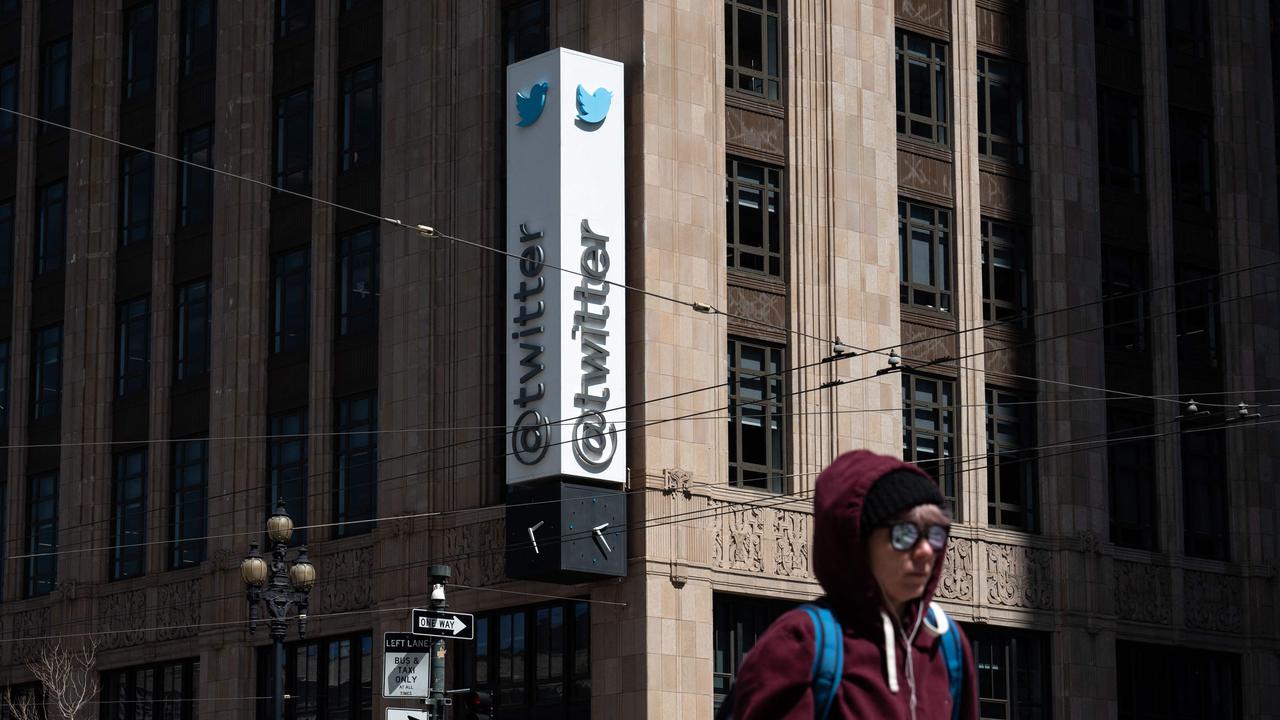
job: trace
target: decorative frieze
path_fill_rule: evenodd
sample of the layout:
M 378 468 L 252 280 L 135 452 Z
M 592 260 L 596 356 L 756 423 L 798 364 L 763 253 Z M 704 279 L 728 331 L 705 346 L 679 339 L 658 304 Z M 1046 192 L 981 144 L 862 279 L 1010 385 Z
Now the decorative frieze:
M 764 565 L 762 552 L 764 528 L 761 508 L 743 506 L 736 504 L 708 501 L 709 509 L 715 510 L 716 524 L 714 539 L 714 562 L 720 568 L 758 573 L 763 571 Z
M 811 538 L 812 517 L 809 513 L 773 508 L 744 507 L 738 504 L 708 500 L 708 509 L 714 511 L 713 564 L 722 569 L 756 573 L 771 572 L 775 577 L 812 578 L 810 542 Z
M 1240 630 L 1242 622 L 1241 615 L 1242 583 L 1240 578 L 1213 573 L 1194 571 L 1185 571 L 1184 576 L 1185 623 L 1187 627 L 1226 632 L 1235 632 Z
M 171 583 L 159 586 L 156 593 L 156 609 L 154 615 L 157 640 L 173 640 L 198 635 L 201 618 L 202 596 L 198 578 L 184 582 Z
M 51 629 L 51 609 L 46 606 L 22 611 L 9 615 L 5 636 L 14 642 L 4 643 L 10 647 L 10 655 L 6 664 L 13 665 L 20 665 L 35 657 L 50 641 L 46 639 Z
M 154 620 L 147 610 L 147 598 L 148 590 L 139 588 L 100 596 L 97 601 L 97 618 L 96 629 L 102 633 L 100 637 L 100 649 L 112 649 L 136 645 L 147 641 L 147 629 L 154 624 Z
M 465 525 L 446 532 L 444 536 L 444 553 L 452 568 L 452 579 L 456 584 L 478 587 L 490 586 L 501 582 L 505 579 L 504 568 L 506 553 L 506 542 L 505 529 L 502 518 Z
M 938 599 L 973 601 L 974 571 L 974 541 L 962 538 L 951 538 L 948 544 L 941 577 L 935 595 Z
M 1115 601 L 1117 617 L 1127 620 L 1163 624 L 1170 624 L 1172 616 L 1172 598 L 1170 572 L 1168 568 L 1154 565 L 1116 560 L 1113 567 L 1115 583 Z
M 691 481 L 692 473 L 688 470 L 673 468 L 668 468 L 664 470 L 664 494 L 672 494 L 678 492 L 682 494 L 687 498 L 691 495 Z
M 949 30 L 949 21 L 948 3 L 944 0 L 896 0 L 896 18 L 912 21 L 921 25 L 945 32 Z
M 986 543 L 984 549 L 986 559 L 985 576 L 986 601 L 995 605 L 1036 609 L 1047 609 L 1053 607 L 1053 582 L 1051 569 L 1052 557 L 1048 550 L 996 543 Z
M 340 612 L 368 607 L 371 603 L 373 586 L 371 548 L 367 546 L 328 553 L 316 560 L 318 581 L 312 594 L 315 614 Z
M 810 577 L 809 562 L 810 516 L 801 512 L 770 511 L 773 516 L 772 528 L 774 536 L 774 574 L 789 577 Z

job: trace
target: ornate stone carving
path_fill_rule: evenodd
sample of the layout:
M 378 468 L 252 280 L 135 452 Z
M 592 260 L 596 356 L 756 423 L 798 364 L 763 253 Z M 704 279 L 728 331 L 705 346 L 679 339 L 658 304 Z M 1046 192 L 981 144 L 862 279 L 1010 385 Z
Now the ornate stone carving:
M 112 649 L 140 644 L 147 640 L 146 628 L 156 623 L 147 610 L 147 591 L 142 589 L 118 592 L 98 598 L 98 612 L 97 629 L 103 633 L 100 637 L 102 649 Z
M 778 575 L 790 577 L 810 577 L 809 561 L 809 515 L 803 513 L 791 511 L 774 510 L 772 528 L 774 538 L 774 572 Z
M 711 501 L 708 506 L 716 511 L 716 531 L 714 537 L 715 564 L 721 568 L 754 572 L 762 572 L 764 568 L 762 549 L 764 526 L 761 509 Z
M 902 346 L 910 348 L 909 355 L 914 358 L 927 361 L 939 360 L 945 358 L 955 358 L 959 355 L 956 334 L 952 331 L 944 330 L 920 324 L 904 319 L 901 323 Z
M 952 600 L 973 601 L 974 541 L 962 538 L 952 538 L 948 544 L 941 577 L 935 594 L 939 598 Z
M 985 572 L 986 601 L 996 605 L 1042 609 L 1052 608 L 1053 602 L 1053 583 L 1051 569 L 1051 554 L 1045 550 L 994 543 L 985 543 L 986 564 Z
M 786 312 L 785 296 L 729 284 L 727 291 L 727 306 L 730 314 L 776 327 L 785 325 L 787 321 Z
M 896 16 L 906 19 L 944 31 L 948 30 L 948 12 L 945 0 L 896 0 Z
M 22 611 L 11 615 L 7 636 L 17 642 L 5 643 L 11 646 L 10 664 L 21 664 L 35 657 L 48 642 L 44 637 L 50 634 L 51 609 L 47 606 Z
M 452 582 L 481 588 L 503 582 L 506 551 L 506 541 L 504 523 L 499 519 L 465 525 L 446 532 L 444 536 L 444 554 L 452 568 Z
M 1082 530 L 1075 535 L 1080 545 L 1080 552 L 1092 555 L 1101 555 L 1102 542 L 1097 533 L 1091 530 Z
M 1185 571 L 1184 577 L 1185 622 L 1188 627 L 1227 632 L 1237 632 L 1241 626 L 1241 583 L 1239 578 L 1219 574 L 1195 571 Z
M 726 143 L 780 155 L 785 154 L 785 128 L 783 118 L 776 117 L 731 106 L 725 108 L 725 134 Z
M 984 7 L 979 4 L 976 9 L 978 41 L 993 46 L 1016 51 L 1019 47 L 1017 41 L 1021 34 L 1007 13 Z
M 193 636 L 199 633 L 201 603 L 200 580 L 194 579 L 185 582 L 171 583 L 159 586 L 155 592 L 156 604 L 154 615 L 155 632 L 158 640 L 173 640 Z
M 1029 193 L 1026 183 L 1008 175 L 981 170 L 979 177 L 980 202 L 984 208 L 995 209 L 1018 215 L 1026 215 L 1029 211 Z
M 669 495 L 676 492 L 681 492 L 687 499 L 691 494 L 691 473 L 687 470 L 672 468 L 664 469 L 664 493 Z
M 953 181 L 950 163 L 899 149 L 897 153 L 899 184 L 904 187 L 932 194 L 940 197 L 951 198 L 953 190 Z
M 1172 598 L 1170 574 L 1168 568 L 1141 563 L 1128 562 L 1117 560 L 1114 565 L 1116 614 L 1121 619 L 1162 624 L 1171 623 L 1172 611 Z
M 318 581 L 312 594 L 316 613 L 332 613 L 368 607 L 372 600 L 372 569 L 371 550 L 368 546 L 336 551 L 316 560 Z
M 215 551 L 212 556 L 212 561 L 219 570 L 230 570 L 234 569 L 238 570 L 241 562 L 247 552 L 247 546 L 245 552 L 238 554 L 231 549 L 224 547 Z

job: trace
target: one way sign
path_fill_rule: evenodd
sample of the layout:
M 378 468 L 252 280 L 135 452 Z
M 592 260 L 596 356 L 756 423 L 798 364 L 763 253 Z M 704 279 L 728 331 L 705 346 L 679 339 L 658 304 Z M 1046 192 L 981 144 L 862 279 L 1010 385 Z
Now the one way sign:
M 429 716 L 428 712 L 424 710 L 401 708 L 386 708 L 386 720 L 428 720 Z
M 412 614 L 412 625 L 411 630 L 414 634 L 448 638 L 470 640 L 474 639 L 474 619 L 473 614 L 436 611 L 423 609 L 413 609 Z

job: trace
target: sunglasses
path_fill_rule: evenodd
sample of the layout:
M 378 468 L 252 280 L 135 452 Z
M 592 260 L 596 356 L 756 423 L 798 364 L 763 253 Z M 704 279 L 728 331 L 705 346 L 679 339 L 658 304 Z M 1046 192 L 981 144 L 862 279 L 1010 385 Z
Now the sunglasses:
M 944 552 L 949 534 L 949 527 L 942 525 L 930 525 L 922 528 L 911 522 L 903 521 L 890 525 L 890 543 L 893 548 L 901 552 L 905 552 L 913 550 L 922 538 L 926 539 L 931 548 L 938 553 Z

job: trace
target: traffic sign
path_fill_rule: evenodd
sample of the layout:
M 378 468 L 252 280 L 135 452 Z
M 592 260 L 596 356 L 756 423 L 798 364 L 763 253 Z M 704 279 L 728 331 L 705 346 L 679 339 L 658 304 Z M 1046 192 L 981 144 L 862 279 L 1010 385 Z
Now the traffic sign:
M 427 710 L 423 709 L 403 708 L 390 708 L 386 709 L 385 720 L 429 720 L 430 715 Z
M 474 640 L 474 618 L 472 614 L 429 610 L 423 609 L 412 609 L 412 630 L 413 634 L 454 639 Z
M 429 697 L 431 688 L 429 675 L 430 665 L 429 656 L 432 641 L 428 638 L 410 633 L 386 632 L 384 636 L 383 671 L 384 685 L 382 693 L 383 697 Z

